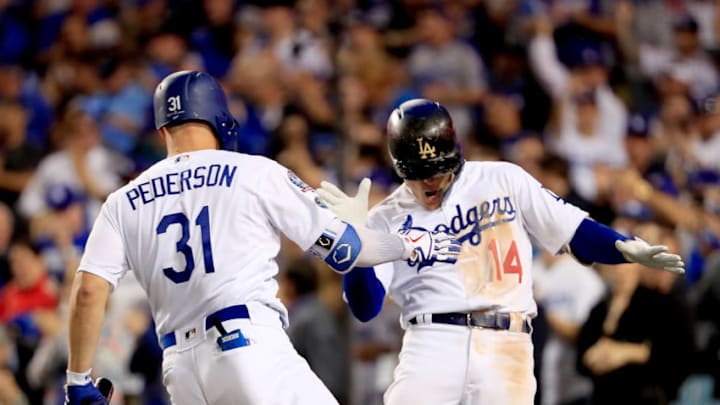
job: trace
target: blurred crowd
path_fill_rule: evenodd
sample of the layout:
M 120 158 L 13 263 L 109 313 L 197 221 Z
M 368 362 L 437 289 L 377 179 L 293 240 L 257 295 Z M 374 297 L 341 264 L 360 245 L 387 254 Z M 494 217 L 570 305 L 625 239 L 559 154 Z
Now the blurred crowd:
M 362 177 L 373 178 L 372 203 L 379 201 L 398 184 L 386 148 L 383 129 L 389 112 L 402 101 L 422 96 L 447 105 L 468 160 L 507 160 L 521 165 L 558 195 L 588 211 L 596 220 L 681 253 L 688 267 L 684 278 L 635 266 L 585 267 L 567 256 L 536 255 L 535 289 L 539 310 L 534 333 L 539 404 L 631 403 L 636 404 L 705 404 L 720 396 L 720 81 L 720 0 L 255 0 L 0 0 L 0 405 L 61 405 L 66 362 L 66 297 L 90 227 L 105 196 L 164 156 L 164 146 L 154 131 L 152 101 L 154 86 L 168 73 L 183 69 L 205 70 L 221 81 L 228 94 L 231 110 L 241 124 L 242 152 L 273 157 L 315 187 L 326 178 L 352 192 Z M 289 334 L 296 347 L 343 405 L 378 405 L 390 380 L 402 336 L 396 307 L 388 304 L 378 318 L 364 325 L 351 318 L 342 299 L 342 279 L 288 242 L 281 255 L 280 295 L 291 313 Z M 130 274 L 113 293 L 93 373 L 115 381 L 115 404 L 168 404 L 160 370 L 162 356 L 143 292 Z

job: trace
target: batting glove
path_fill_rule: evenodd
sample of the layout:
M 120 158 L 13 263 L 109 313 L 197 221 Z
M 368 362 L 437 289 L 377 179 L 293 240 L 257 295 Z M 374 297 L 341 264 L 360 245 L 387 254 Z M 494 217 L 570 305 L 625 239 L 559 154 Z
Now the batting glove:
M 350 197 L 341 190 L 335 185 L 326 181 L 321 182 L 320 188 L 316 190 L 318 195 L 341 220 L 356 226 L 363 226 L 367 224 L 369 191 L 371 187 L 371 180 L 365 177 L 359 184 L 358 191 L 355 197 Z
M 666 246 L 658 245 L 652 246 L 643 240 L 637 237 L 634 239 L 630 239 L 625 241 L 617 240 L 615 246 L 629 262 L 634 262 L 645 266 L 664 270 L 679 274 L 685 274 L 684 264 L 680 256 L 676 254 L 667 253 L 668 249 Z
M 444 232 L 433 232 L 415 229 L 407 229 L 398 233 L 402 236 L 405 247 L 403 259 L 408 259 L 414 262 L 431 265 L 432 263 L 437 261 L 451 263 L 456 262 L 461 250 L 461 243 L 456 240 L 452 235 Z
M 108 403 L 106 399 L 96 387 L 90 382 L 83 385 L 65 385 L 66 390 L 65 405 L 107 405 Z

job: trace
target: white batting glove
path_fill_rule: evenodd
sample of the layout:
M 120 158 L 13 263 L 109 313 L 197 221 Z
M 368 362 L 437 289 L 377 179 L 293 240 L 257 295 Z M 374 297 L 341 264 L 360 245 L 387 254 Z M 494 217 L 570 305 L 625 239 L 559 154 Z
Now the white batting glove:
M 431 264 L 436 261 L 451 263 L 456 262 L 461 250 L 461 244 L 450 234 L 443 232 L 434 232 L 414 229 L 410 229 L 400 232 L 405 246 L 405 250 L 403 258 L 418 262 Z
M 668 247 L 660 245 L 651 246 L 643 240 L 637 237 L 634 239 L 630 239 L 625 241 L 617 240 L 615 243 L 616 248 L 622 253 L 626 260 L 644 265 L 645 266 L 664 270 L 679 274 L 685 274 L 684 265 L 681 257 L 677 254 L 667 253 Z
M 320 188 L 316 190 L 318 195 L 341 220 L 354 225 L 366 225 L 368 216 L 368 207 L 369 193 L 371 186 L 371 180 L 365 177 L 359 184 L 358 191 L 355 197 L 350 197 L 341 190 L 335 185 L 326 181 L 321 182 Z

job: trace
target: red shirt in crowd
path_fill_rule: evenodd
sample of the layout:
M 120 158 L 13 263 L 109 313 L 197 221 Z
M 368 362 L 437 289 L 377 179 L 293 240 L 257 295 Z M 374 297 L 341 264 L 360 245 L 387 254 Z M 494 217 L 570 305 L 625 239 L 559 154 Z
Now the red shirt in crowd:
M 54 283 L 47 274 L 43 274 L 32 287 L 25 289 L 21 289 L 11 280 L 0 292 L 0 322 L 6 323 L 18 316 L 36 310 L 54 310 L 57 306 L 58 302 L 57 289 Z

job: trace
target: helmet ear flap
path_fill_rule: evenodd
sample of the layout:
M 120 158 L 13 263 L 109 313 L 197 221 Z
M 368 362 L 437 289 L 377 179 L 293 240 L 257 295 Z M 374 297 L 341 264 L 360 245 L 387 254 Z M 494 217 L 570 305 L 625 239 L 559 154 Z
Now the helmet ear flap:
M 239 150 L 240 123 L 228 114 L 217 115 L 215 122 L 215 126 L 221 149 L 236 152 Z

